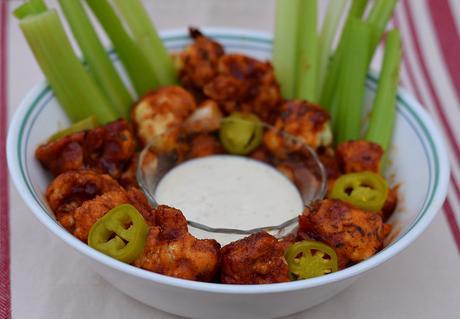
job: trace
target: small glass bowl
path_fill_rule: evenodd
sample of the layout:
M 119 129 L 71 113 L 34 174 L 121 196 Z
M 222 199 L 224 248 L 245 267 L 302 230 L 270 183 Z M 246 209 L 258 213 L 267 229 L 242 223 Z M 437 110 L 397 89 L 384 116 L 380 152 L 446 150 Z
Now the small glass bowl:
M 276 156 L 260 146 L 246 157 L 261 161 L 279 170 L 293 182 L 299 192 L 305 208 L 313 201 L 324 198 L 327 191 L 327 179 L 325 169 L 314 150 L 300 139 L 281 131 L 276 131 L 272 125 L 262 123 L 264 134 L 269 130 L 281 138 L 284 146 Z M 182 127 L 173 127 L 164 133 L 154 137 L 148 145 L 144 147 L 139 156 L 136 174 L 138 183 L 153 207 L 157 207 L 159 203 L 155 196 L 157 187 L 164 176 L 178 165 L 195 158 L 190 156 L 190 149 L 191 141 L 198 133 L 189 133 Z M 247 229 L 225 228 L 216 228 L 188 219 L 185 210 L 184 214 L 188 222 L 190 232 L 198 238 L 207 238 L 216 239 L 221 245 L 261 231 L 265 231 L 278 238 L 282 238 L 294 231 L 298 224 L 298 213 L 291 218 L 277 225 L 261 225 L 255 228 Z M 218 130 L 209 134 L 216 137 L 218 142 Z M 226 152 L 211 154 L 206 156 L 227 154 Z

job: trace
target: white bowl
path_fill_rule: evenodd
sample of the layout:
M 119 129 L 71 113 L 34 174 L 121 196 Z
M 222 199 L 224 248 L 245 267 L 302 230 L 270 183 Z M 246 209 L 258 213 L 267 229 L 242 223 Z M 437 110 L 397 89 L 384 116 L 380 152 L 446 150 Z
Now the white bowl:
M 395 176 L 392 184 L 400 184 L 401 199 L 396 212 L 390 220 L 394 227 L 387 247 L 369 259 L 339 272 L 312 279 L 286 283 L 262 285 L 229 285 L 195 282 L 165 276 L 130 266 L 102 254 L 86 245 L 73 236 L 57 223 L 43 196 L 50 178 L 34 157 L 35 148 L 52 133 L 69 123 L 46 83 L 41 83 L 30 92 L 21 103 L 10 125 L 7 144 L 8 162 L 11 176 L 19 192 L 37 218 L 53 233 L 84 256 L 86 261 L 106 280 L 128 295 L 144 303 L 167 312 L 194 318 L 274 318 L 302 311 L 328 299 L 347 287 L 368 270 L 381 264 L 404 249 L 424 231 L 441 207 L 446 196 L 449 173 L 449 164 L 443 139 L 430 118 L 415 99 L 403 90 L 398 90 L 397 115 L 389 176 Z M 228 51 L 241 52 L 263 59 L 271 58 L 271 35 L 249 31 L 217 28 L 204 29 L 205 33 L 220 41 Z M 165 44 L 173 51 L 177 51 L 190 42 L 185 30 L 164 33 Z M 367 80 L 366 106 L 371 104 L 376 84 L 376 77 L 372 73 Z M 116 56 L 111 54 L 115 61 Z

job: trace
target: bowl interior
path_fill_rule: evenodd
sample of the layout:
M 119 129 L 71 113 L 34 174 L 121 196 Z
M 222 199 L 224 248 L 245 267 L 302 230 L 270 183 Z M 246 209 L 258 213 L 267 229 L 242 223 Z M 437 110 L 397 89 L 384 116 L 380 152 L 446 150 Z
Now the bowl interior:
M 445 181 L 448 175 L 448 167 L 440 167 L 446 163 L 443 146 L 438 144 L 438 133 L 433 138 L 431 130 L 426 123 L 426 115 L 421 116 L 417 102 L 403 94 L 399 94 L 397 104 L 397 116 L 393 141 L 387 173 L 392 185 L 398 185 L 400 197 L 397 210 L 390 219 L 393 228 L 384 251 L 396 243 L 408 232 L 431 210 L 434 202 L 439 206 L 442 195 L 436 193 L 441 188 L 443 193 Z M 34 209 L 34 213 L 41 218 L 55 219 L 43 195 L 50 180 L 50 176 L 39 164 L 34 155 L 37 145 L 43 142 L 54 132 L 68 125 L 68 121 L 48 86 L 41 85 L 27 97 L 20 108 L 10 131 L 8 150 L 9 162 L 13 178 L 22 195 Z M 209 33 L 224 45 L 228 52 L 241 52 L 260 59 L 269 59 L 271 55 L 271 40 L 267 37 L 234 32 L 216 32 Z M 184 32 L 164 37 L 167 47 L 173 52 L 181 49 L 191 41 Z M 376 86 L 376 77 L 370 73 L 366 85 L 365 105 L 368 110 L 371 105 Z M 115 55 L 111 54 L 125 80 L 127 79 Z M 362 118 L 367 119 L 367 112 Z

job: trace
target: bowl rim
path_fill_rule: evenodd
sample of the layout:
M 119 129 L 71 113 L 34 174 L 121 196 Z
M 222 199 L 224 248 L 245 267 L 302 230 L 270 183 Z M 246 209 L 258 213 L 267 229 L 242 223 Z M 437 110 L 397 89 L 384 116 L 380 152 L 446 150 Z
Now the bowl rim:
M 426 229 L 440 209 L 446 197 L 450 175 L 450 165 L 444 140 L 439 130 L 418 101 L 403 88 L 398 88 L 398 99 L 406 104 L 408 109 L 413 116 L 418 118 L 419 125 L 423 126 L 426 135 L 433 141 L 432 146 L 439 168 L 439 174 L 438 187 L 433 190 L 433 198 L 426 208 L 425 213 L 416 220 L 409 230 L 396 241 L 377 254 L 368 259 L 348 268 L 325 276 L 304 280 L 291 282 L 259 285 L 234 285 L 198 282 L 171 277 L 151 272 L 120 262 L 97 251 L 85 244 L 69 233 L 49 216 L 46 212 L 32 196 L 24 179 L 22 179 L 17 148 L 19 133 L 24 117 L 30 110 L 33 102 L 48 86 L 45 80 L 37 85 L 24 97 L 11 120 L 7 140 L 7 158 L 10 175 L 16 188 L 36 218 L 50 231 L 74 249 L 92 259 L 112 269 L 146 280 L 159 284 L 195 291 L 225 294 L 266 294 L 300 290 L 346 280 L 359 275 L 383 263 L 406 248 L 410 244 Z M 272 37 L 270 33 L 237 28 L 219 27 L 203 27 L 202 30 L 211 37 L 221 35 L 239 40 L 251 41 L 262 40 L 271 46 Z M 165 38 L 183 38 L 188 34 L 185 28 L 161 31 L 161 36 Z M 377 80 L 376 72 L 370 72 L 370 79 Z

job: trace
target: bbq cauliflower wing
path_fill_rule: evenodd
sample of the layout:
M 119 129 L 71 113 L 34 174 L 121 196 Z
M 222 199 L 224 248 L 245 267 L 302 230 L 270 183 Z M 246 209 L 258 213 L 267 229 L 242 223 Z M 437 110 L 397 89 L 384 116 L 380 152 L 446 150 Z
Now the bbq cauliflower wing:
M 190 28 L 189 32 L 194 41 L 191 45 L 190 45 L 180 54 L 179 59 L 180 68 L 179 77 L 184 87 L 194 90 L 200 90 L 217 75 L 217 68 L 220 57 L 224 55 L 224 48 L 217 42 L 205 36 L 198 30 L 194 28 Z
M 357 140 L 355 141 L 350 141 L 340 144 L 337 149 L 336 152 L 338 160 L 343 172 L 348 173 L 367 171 L 371 171 L 379 174 L 382 159 L 384 152 L 381 146 L 375 143 L 362 140 Z
M 279 104 L 281 103 L 281 96 L 279 84 L 276 80 L 273 68 L 270 62 L 262 62 L 253 58 L 240 54 L 228 54 L 221 57 L 218 64 L 218 75 L 209 82 L 204 88 L 204 92 L 206 96 L 218 102 L 227 114 L 236 111 L 254 113 L 267 122 L 271 122 L 273 118 L 273 114 L 277 114 Z
M 200 240 L 191 235 L 188 231 L 187 222 L 184 216 L 180 210 L 166 206 L 159 206 L 155 211 L 155 226 L 150 227 L 143 254 L 134 262 L 135 266 L 154 272 L 179 278 L 200 281 L 212 281 L 215 277 L 218 270 L 220 258 L 220 246 L 217 241 L 208 239 Z
M 217 138 L 209 134 L 200 134 L 193 137 L 190 144 L 190 149 L 187 155 L 189 159 L 203 157 L 223 153 L 223 149 Z
M 373 212 L 361 210 L 339 200 L 324 199 L 316 202 L 304 210 L 303 214 L 299 218 L 299 227 L 298 234 L 300 238 L 318 240 L 330 245 L 337 253 L 339 260 L 339 267 L 343 268 L 350 263 L 357 263 L 370 257 L 382 249 L 384 236 L 386 231 L 380 215 Z
M 150 143 L 155 143 L 157 149 L 166 152 L 171 151 L 176 146 L 176 142 L 180 133 L 180 127 L 188 117 L 196 108 L 196 103 L 194 97 L 187 91 L 181 87 L 177 86 L 169 86 L 160 88 L 145 95 L 135 104 L 132 110 L 132 118 L 138 138 L 144 146 Z
M 118 182 L 108 175 L 89 170 L 81 170 L 77 171 L 70 171 L 57 176 L 50 184 L 47 189 L 45 196 L 59 223 L 79 239 L 86 242 L 90 229 L 95 222 L 106 213 L 117 206 L 126 203 L 132 204 L 143 215 L 147 222 L 151 224 L 153 219 L 153 212 L 144 194 L 138 189 L 133 187 L 126 190 L 121 187 Z
M 230 284 L 265 284 L 283 282 L 289 281 L 288 265 L 284 257 L 285 246 L 274 237 L 264 232 L 260 232 L 229 244 L 223 247 L 221 252 L 222 256 L 221 283 Z
M 216 131 L 220 128 L 221 122 L 223 118 L 223 115 L 218 106 L 216 102 L 208 99 L 202 102 L 197 108 L 187 119 L 184 123 L 184 131 L 187 133 L 204 133 Z
M 135 152 L 136 141 L 130 124 L 125 120 L 121 119 L 91 130 L 80 132 L 51 141 L 39 146 L 36 151 L 36 157 L 46 169 L 50 170 L 52 174 L 56 176 L 67 171 L 87 168 L 110 174 L 113 178 L 119 178 L 123 172 L 129 165 L 132 158 Z
M 302 100 L 291 100 L 286 102 L 281 106 L 280 113 L 273 127 L 265 132 L 263 139 L 264 145 L 274 154 L 280 156 L 287 151 L 292 151 L 298 146 L 282 136 L 283 132 L 287 133 L 297 138 L 304 143 L 315 149 L 321 146 L 326 146 L 332 143 L 332 135 L 329 123 L 330 115 L 319 106 Z

